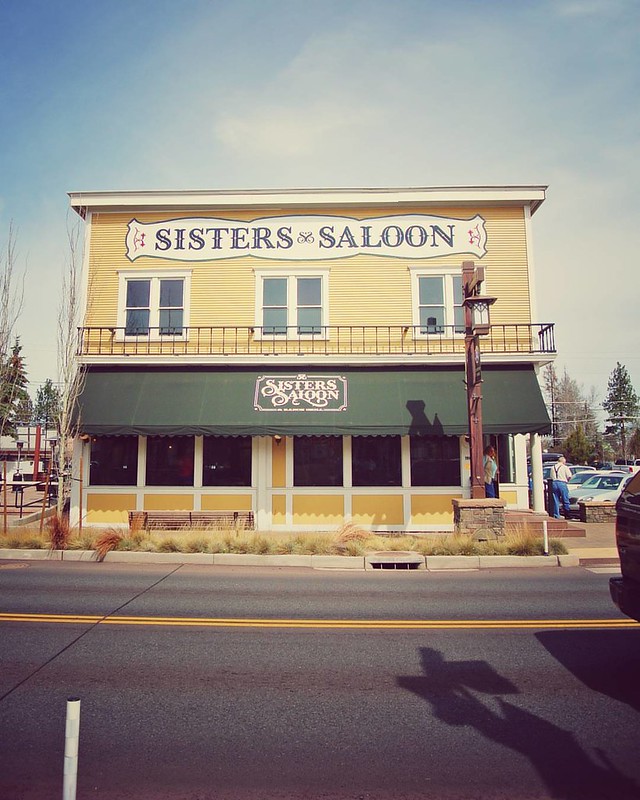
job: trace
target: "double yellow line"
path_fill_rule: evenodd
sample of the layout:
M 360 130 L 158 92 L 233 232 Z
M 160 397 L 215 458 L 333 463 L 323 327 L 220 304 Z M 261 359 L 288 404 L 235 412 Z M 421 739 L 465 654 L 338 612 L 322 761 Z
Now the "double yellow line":
M 80 615 L 0 613 L 0 623 L 7 622 L 95 625 L 122 625 L 237 628 L 273 628 L 288 629 L 295 628 L 364 630 L 368 629 L 389 630 L 451 630 L 464 629 L 471 630 L 494 629 L 570 629 L 595 628 L 640 629 L 640 623 L 624 618 L 619 619 L 479 620 L 399 620 L 295 619 L 160 617 Z

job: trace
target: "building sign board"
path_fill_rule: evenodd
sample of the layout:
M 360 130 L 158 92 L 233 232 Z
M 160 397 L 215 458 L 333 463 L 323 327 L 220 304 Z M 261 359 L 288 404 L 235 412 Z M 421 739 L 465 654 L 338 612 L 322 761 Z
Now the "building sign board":
M 347 377 L 332 375 L 320 375 L 294 374 L 272 376 L 266 375 L 257 377 L 255 385 L 254 407 L 256 411 L 310 412 L 319 411 L 344 411 L 347 407 Z
M 469 219 L 450 218 L 431 215 L 409 214 L 360 219 L 338 216 L 308 215 L 267 217 L 246 221 L 217 218 L 183 218 L 144 224 L 135 219 L 129 221 L 126 239 L 126 254 L 131 262 L 142 256 L 185 261 L 202 261 L 232 258 L 249 255 L 261 258 L 283 260 L 322 260 L 348 257 L 361 254 L 418 259 L 467 254 L 480 258 L 485 255 L 487 237 L 484 219 L 479 214 Z

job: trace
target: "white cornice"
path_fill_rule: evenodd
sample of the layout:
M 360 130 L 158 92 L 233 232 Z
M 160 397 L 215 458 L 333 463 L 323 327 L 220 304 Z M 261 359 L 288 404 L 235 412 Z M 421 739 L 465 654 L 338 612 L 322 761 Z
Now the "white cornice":
M 168 191 L 107 191 L 69 192 L 70 206 L 83 217 L 89 212 L 144 211 L 246 209 L 251 208 L 277 210 L 286 210 L 294 208 L 308 208 L 389 206 L 398 208 L 425 205 L 506 205 L 529 206 L 532 214 L 545 199 L 546 185 L 516 185 L 512 186 L 476 186 L 392 188 L 281 189 Z

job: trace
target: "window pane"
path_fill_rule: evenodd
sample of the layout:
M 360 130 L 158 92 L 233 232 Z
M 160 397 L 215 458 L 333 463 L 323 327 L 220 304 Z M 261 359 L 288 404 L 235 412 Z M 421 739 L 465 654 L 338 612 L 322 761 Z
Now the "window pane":
M 354 486 L 401 486 L 401 441 L 399 436 L 386 436 L 382 437 L 366 436 L 358 436 L 352 438 L 352 481 Z
M 194 471 L 194 436 L 171 436 L 169 437 L 148 437 L 147 444 L 146 485 L 151 486 L 192 486 Z
M 150 280 L 127 280 L 126 304 L 127 308 L 149 308 L 150 286 Z
M 465 332 L 465 310 L 462 306 L 458 306 L 454 308 L 454 317 L 455 333 L 461 333 Z
M 321 309 L 317 308 L 304 308 L 298 310 L 298 332 L 301 334 L 321 334 Z
M 462 283 L 461 279 L 453 277 L 453 283 L 454 305 L 461 305 L 464 299 Z
M 294 486 L 343 486 L 342 436 L 319 437 L 313 437 L 295 436 L 294 441 Z
M 137 476 L 138 436 L 114 436 L 112 437 L 92 437 L 90 448 L 90 462 L 89 481 L 92 486 L 115 486 L 135 486 L 137 482 Z
M 235 437 L 205 436 L 203 442 L 203 486 L 251 486 L 251 463 L 252 441 L 250 436 Z
M 419 305 L 440 305 L 444 304 L 444 290 L 442 277 L 421 277 L 419 280 Z
M 298 278 L 297 283 L 297 302 L 298 306 L 307 306 L 311 305 L 320 306 L 322 301 L 321 278 Z
M 126 324 L 125 335 L 147 335 L 149 332 L 149 310 L 137 309 L 135 310 L 127 310 L 126 317 Z
M 421 308 L 420 309 L 420 319 L 421 333 L 442 333 L 444 329 L 444 309 L 440 307 L 432 307 L 426 306 Z
M 287 278 L 269 278 L 263 280 L 263 306 L 287 306 Z
M 460 445 L 457 437 L 419 437 L 411 436 L 410 441 L 411 486 L 461 486 L 460 469 Z
M 173 309 L 171 310 L 161 310 L 159 314 L 159 319 L 160 335 L 178 335 L 182 334 L 183 320 L 183 313 L 182 309 Z
M 263 317 L 263 332 L 266 334 L 270 334 L 285 335 L 287 332 L 287 309 L 265 309 Z
M 160 280 L 160 308 L 181 308 L 183 305 L 183 281 L 179 279 L 174 279 L 170 280 Z

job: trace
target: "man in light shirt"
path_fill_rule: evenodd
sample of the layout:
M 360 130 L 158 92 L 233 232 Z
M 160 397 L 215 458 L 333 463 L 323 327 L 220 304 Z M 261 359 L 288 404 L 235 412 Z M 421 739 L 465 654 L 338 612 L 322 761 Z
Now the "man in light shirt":
M 566 464 L 565 456 L 561 456 L 551 469 L 551 476 L 553 480 L 553 516 L 556 518 L 561 518 L 561 509 L 566 518 L 569 518 L 570 506 L 569 499 L 568 482 L 572 476 L 572 472 Z

